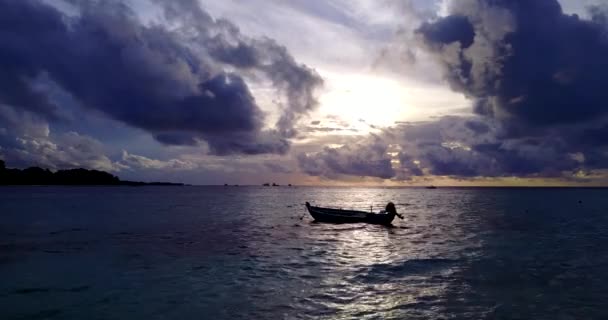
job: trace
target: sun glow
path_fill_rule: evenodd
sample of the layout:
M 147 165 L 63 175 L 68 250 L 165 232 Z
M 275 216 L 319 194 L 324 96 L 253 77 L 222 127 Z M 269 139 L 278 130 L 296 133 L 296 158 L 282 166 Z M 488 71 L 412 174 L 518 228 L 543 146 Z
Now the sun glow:
M 411 83 L 405 80 L 366 73 L 338 73 L 321 70 L 320 72 L 326 83 L 325 91 L 320 95 L 320 107 L 315 116 L 323 117 L 336 116 L 347 123 L 360 134 L 372 131 L 376 128 L 389 127 L 400 121 L 422 121 L 447 114 L 454 114 L 471 104 L 463 95 L 452 92 L 443 86 L 429 84 L 423 85 Z
M 411 99 L 407 90 L 394 80 L 366 75 L 344 75 L 330 74 L 324 76 L 329 77 L 331 86 L 320 98 L 321 112 L 340 116 L 343 120 L 348 122 L 354 127 L 364 127 L 369 129 L 369 125 L 380 126 L 390 126 L 396 121 L 407 118 L 412 115 L 408 103 Z

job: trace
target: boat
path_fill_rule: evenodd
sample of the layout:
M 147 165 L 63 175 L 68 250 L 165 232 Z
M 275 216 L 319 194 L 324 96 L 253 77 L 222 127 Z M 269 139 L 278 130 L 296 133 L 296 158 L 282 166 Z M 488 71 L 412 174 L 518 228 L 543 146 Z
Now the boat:
M 436 189 L 437 187 L 432 185 L 431 186 L 427 186 L 426 189 Z
M 310 205 L 310 203 L 306 201 L 306 208 L 315 221 L 331 223 L 366 223 L 375 224 L 390 225 L 396 215 L 402 219 L 404 218 L 396 212 L 394 204 L 388 203 L 386 212 L 382 213 L 376 213 L 354 210 L 347 210 L 314 206 Z

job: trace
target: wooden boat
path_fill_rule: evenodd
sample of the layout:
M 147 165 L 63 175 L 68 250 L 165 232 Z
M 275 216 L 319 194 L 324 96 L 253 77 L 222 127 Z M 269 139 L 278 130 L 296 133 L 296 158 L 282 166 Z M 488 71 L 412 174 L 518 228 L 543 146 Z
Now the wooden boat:
M 368 223 L 375 224 L 390 225 L 396 215 L 402 217 L 396 213 L 372 213 L 363 211 L 328 208 L 315 206 L 311 206 L 309 202 L 306 202 L 306 208 L 315 221 L 331 223 Z

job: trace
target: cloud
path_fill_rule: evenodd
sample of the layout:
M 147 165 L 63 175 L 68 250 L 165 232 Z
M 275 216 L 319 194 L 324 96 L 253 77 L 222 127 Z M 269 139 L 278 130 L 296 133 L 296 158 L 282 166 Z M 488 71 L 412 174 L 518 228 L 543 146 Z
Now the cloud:
M 329 178 L 339 178 L 340 175 L 345 175 L 367 177 L 375 177 L 385 179 L 393 177 L 395 173 L 391 165 L 391 158 L 387 155 L 388 145 L 381 139 L 373 137 L 369 140 L 356 145 L 346 145 L 336 148 L 325 147 L 322 151 L 314 153 L 300 153 L 297 157 L 298 163 L 301 169 L 307 174 L 314 176 L 319 176 Z
M 267 169 L 274 173 L 281 173 L 288 174 L 293 172 L 293 170 L 279 163 L 267 162 L 265 162 L 264 165 Z
M 200 166 L 198 164 L 191 161 L 178 159 L 172 159 L 165 161 L 154 159 L 149 158 L 144 156 L 132 154 L 123 149 L 121 161 L 120 164 L 132 170 L 145 170 L 149 169 L 164 170 L 162 169 L 171 170 L 193 170 L 198 168 Z
M 604 171 L 608 165 L 608 91 L 604 89 L 608 80 L 608 42 L 605 11 L 593 7 L 589 20 L 563 13 L 558 2 L 554 0 L 524 1 L 463 0 L 451 3 L 447 16 L 434 18 L 421 24 L 415 32 L 423 49 L 432 54 L 443 69 L 443 73 L 451 88 L 473 100 L 476 116 L 445 116 L 433 121 L 404 123 L 384 129 L 368 143 L 353 143 L 337 149 L 325 149 L 311 156 L 299 158 L 302 170 L 312 175 L 334 176 L 338 174 L 359 175 L 405 180 L 420 176 L 447 176 L 459 179 L 473 179 L 481 177 L 511 177 L 575 179 Z M 392 170 L 375 172 L 376 164 L 360 162 L 356 170 L 351 170 L 349 159 L 355 155 L 374 155 L 376 159 L 392 160 Z M 389 146 L 381 151 L 375 147 L 379 144 Z
M 608 27 L 608 4 L 598 5 L 600 4 L 596 5 L 593 5 L 588 8 L 591 18 L 591 20 L 605 27 Z
M 424 35 L 426 41 L 432 45 L 438 45 L 440 50 L 442 45 L 449 44 L 455 42 L 459 42 L 462 48 L 467 48 L 472 45 L 475 35 L 475 31 L 467 16 L 452 15 L 441 19 L 433 23 L 424 22 L 419 28 L 418 32 Z
M 68 169 L 79 167 L 117 172 L 125 167 L 115 162 L 106 156 L 102 143 L 91 137 L 73 132 L 69 132 L 57 134 L 51 134 L 48 124 L 44 121 L 27 113 L 15 111 L 5 106 L 0 106 L 0 156 L 10 167 L 17 167 L 40 166 L 53 169 Z
M 281 46 L 271 39 L 266 37 L 255 39 L 248 38 L 241 34 L 237 26 L 225 19 L 219 19 L 215 21 L 199 6 L 197 0 L 182 0 L 178 1 L 158 1 L 165 10 L 165 17 L 171 22 L 175 23 L 183 30 L 181 34 L 187 41 L 195 43 L 195 47 L 207 52 L 214 59 L 245 71 L 250 70 L 257 70 L 265 75 L 279 92 L 283 93 L 286 99 L 285 103 L 282 107 L 282 113 L 277 123 L 278 131 L 286 137 L 292 137 L 296 134 L 293 126 L 300 116 L 315 108 L 318 102 L 314 94 L 315 90 L 322 85 L 323 81 L 316 71 L 302 64 L 298 64 L 285 47 Z
M 573 15 L 564 15 L 557 0 L 525 1 L 505 1 L 468 0 L 454 3 L 448 16 L 423 24 L 417 31 L 427 49 L 435 54 L 444 68 L 444 75 L 454 89 L 463 93 L 475 100 L 477 113 L 521 126 L 548 126 L 589 120 L 607 115 L 608 92 L 603 86 L 608 80 L 608 65 L 605 58 L 608 54 L 608 42 L 605 25 L 600 21 L 607 16 L 597 9 L 592 20 L 585 20 Z
M 159 157 L 152 154 L 141 155 L 124 149 L 116 163 L 126 168 L 120 172 L 121 179 L 152 181 L 171 181 L 195 184 L 240 184 L 257 185 L 265 181 L 273 181 L 288 184 L 296 173 L 292 157 L 281 155 L 262 155 L 254 157 L 240 156 L 212 156 L 198 152 L 194 153 L 184 153 Z
M 608 143 L 603 138 L 607 131 L 588 132 L 575 127 L 563 132 L 563 128 L 543 132 L 539 135 L 523 137 L 510 137 L 500 122 L 477 116 L 473 117 L 447 116 L 434 121 L 420 122 L 413 122 L 383 129 L 380 134 L 369 136 L 370 141 L 356 142 L 362 137 L 352 137 L 340 148 L 325 148 L 320 151 L 303 153 L 298 156 L 299 165 L 302 171 L 310 175 L 339 179 L 341 175 L 376 177 L 401 181 L 424 176 L 446 176 L 458 179 L 474 179 L 482 177 L 500 178 L 507 177 L 552 178 L 573 179 L 582 172 L 588 173 L 597 172 L 605 169 L 608 163 Z M 583 135 L 594 136 L 602 143 L 576 143 L 582 139 Z
M 316 127 L 311 126 L 307 126 L 302 130 L 307 133 L 320 132 L 357 132 L 358 130 L 354 128 L 333 127 L 324 127 L 320 126 Z
M 317 105 L 313 90 L 322 85 L 322 80 L 313 69 L 297 63 L 287 51 L 270 39 L 253 39 L 243 36 L 235 26 L 225 19 L 214 20 L 193 1 L 159 2 L 166 22 L 143 23 L 123 1 L 69 1 L 78 10 L 76 15 L 69 15 L 41 1 L 32 0 L 16 1 L 0 0 L 0 69 L 4 70 L 0 86 L 0 103 L 39 114 L 49 119 L 56 117 L 59 106 L 53 104 L 48 92 L 37 90 L 33 83 L 44 76 L 57 84 L 84 107 L 100 111 L 108 117 L 149 132 L 164 144 L 195 145 L 202 141 L 207 142 L 210 151 L 219 154 L 246 153 L 285 153 L 289 147 L 289 139 L 295 135 L 294 124 L 299 118 Z M 257 104 L 244 78 L 257 74 L 263 75 L 284 98 L 281 116 L 274 130 L 265 130 L 265 115 Z
M 457 178 L 527 176 L 550 177 L 559 176 L 568 171 L 572 171 L 581 167 L 581 163 L 573 161 L 568 155 L 567 145 L 558 137 L 544 136 L 540 138 L 509 138 L 504 136 L 504 131 L 498 122 L 483 122 L 484 118 L 456 117 L 444 117 L 436 121 L 402 126 L 394 128 L 391 136 L 394 142 L 400 146 L 401 165 L 411 166 L 412 161 L 416 161 L 419 168 L 429 175 L 458 177 Z M 404 164 L 403 160 L 404 155 L 409 161 Z

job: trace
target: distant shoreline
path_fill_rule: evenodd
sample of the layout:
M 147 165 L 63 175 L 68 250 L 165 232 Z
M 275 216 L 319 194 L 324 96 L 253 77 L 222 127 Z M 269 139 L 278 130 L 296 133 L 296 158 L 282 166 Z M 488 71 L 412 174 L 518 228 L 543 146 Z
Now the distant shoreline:
M 160 182 L 146 182 L 121 180 L 116 176 L 104 171 L 83 169 L 83 168 L 53 171 L 37 167 L 31 167 L 24 169 L 7 169 L 3 160 L 0 160 L 0 186 L 186 186 L 182 183 Z
M 5 187 L 152 187 L 156 186 L 160 187 L 167 186 L 175 187 L 179 187 L 194 186 L 180 183 L 154 183 L 132 184 L 6 184 L 0 183 L 0 188 Z
M 45 184 L 47 185 L 39 184 L 6 184 L 0 183 L 0 188 L 5 187 L 156 187 L 165 187 L 163 186 L 177 187 L 196 186 L 192 185 L 177 183 L 158 183 L 160 184 L 154 183 L 132 184 L 61 184 Z

